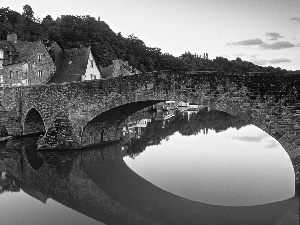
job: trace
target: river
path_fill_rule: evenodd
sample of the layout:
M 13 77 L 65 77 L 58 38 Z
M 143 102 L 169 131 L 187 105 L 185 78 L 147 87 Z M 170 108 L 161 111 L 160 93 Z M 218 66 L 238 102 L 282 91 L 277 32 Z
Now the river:
M 181 108 L 180 109 L 158 112 L 139 111 L 114 126 L 114 121 L 101 121 L 105 128 L 99 126 L 100 120 L 90 127 L 100 130 L 94 133 L 94 137 L 85 140 L 102 140 L 98 145 L 78 151 L 37 151 L 37 142 L 39 137 L 18 138 L 0 143 L 0 202 L 1 208 L 0 212 L 1 224 L 15 225 L 86 224 L 200 224 L 210 225 L 225 224 L 231 225 L 258 224 L 299 224 L 299 186 L 295 186 L 295 174 L 292 162 L 285 150 L 276 139 L 252 124 L 226 113 L 205 108 L 200 110 Z

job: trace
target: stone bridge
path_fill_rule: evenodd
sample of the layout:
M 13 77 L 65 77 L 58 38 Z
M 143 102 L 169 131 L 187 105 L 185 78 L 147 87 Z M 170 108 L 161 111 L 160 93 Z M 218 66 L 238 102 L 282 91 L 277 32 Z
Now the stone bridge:
M 198 73 L 190 74 L 183 72 L 158 72 L 101 80 L 48 85 L 5 88 L 3 91 L 0 112 L 1 117 L 0 122 L 2 127 L 5 127 L 9 135 L 26 135 L 34 133 L 46 132 L 39 142 L 40 149 L 53 148 L 63 149 L 68 148 L 79 148 L 89 145 L 88 134 L 91 130 L 89 124 L 112 116 L 118 117 L 120 122 L 115 125 L 120 126 L 122 121 L 135 111 L 162 101 L 170 100 L 191 102 L 229 113 L 244 118 L 276 138 L 292 158 L 298 157 L 300 153 L 299 147 L 300 141 L 298 137 L 300 132 L 300 78 L 295 75 L 276 76 L 272 75 L 252 74 L 226 75 L 219 73 Z

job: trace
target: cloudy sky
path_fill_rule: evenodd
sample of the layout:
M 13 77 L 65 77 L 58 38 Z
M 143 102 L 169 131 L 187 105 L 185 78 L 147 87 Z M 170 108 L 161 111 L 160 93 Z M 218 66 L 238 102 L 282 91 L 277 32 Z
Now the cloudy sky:
M 300 0 L 294 0 L 125 0 L 80 0 L 53 0 L 49 1 L 31 0 L 1 0 L 1 7 L 7 7 L 21 13 L 24 4 L 28 4 L 32 7 L 36 17 L 44 18 L 47 14 L 55 18 L 61 15 L 88 15 L 98 18 L 98 16 L 109 25 L 114 32 L 121 32 L 124 37 L 133 33 L 139 38 L 144 41 L 147 46 L 161 48 L 165 52 L 178 56 L 187 51 L 199 54 L 208 53 L 209 58 L 213 59 L 217 56 L 222 56 L 231 59 L 238 57 L 256 64 L 266 66 L 280 67 L 290 70 L 300 69 Z

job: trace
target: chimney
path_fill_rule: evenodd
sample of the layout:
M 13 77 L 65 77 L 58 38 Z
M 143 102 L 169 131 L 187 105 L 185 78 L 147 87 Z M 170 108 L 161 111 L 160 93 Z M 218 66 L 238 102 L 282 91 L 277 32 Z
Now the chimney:
M 18 43 L 17 42 L 17 35 L 14 33 L 9 33 L 7 36 L 7 41 L 9 41 L 14 44 Z

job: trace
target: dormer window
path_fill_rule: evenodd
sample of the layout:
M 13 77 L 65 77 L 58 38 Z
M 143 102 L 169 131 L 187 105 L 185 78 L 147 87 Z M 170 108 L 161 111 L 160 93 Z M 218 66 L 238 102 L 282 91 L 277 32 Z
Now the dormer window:
M 42 70 L 40 68 L 38 71 L 38 77 L 42 77 Z
M 38 62 L 42 62 L 43 54 L 39 53 L 38 56 Z

